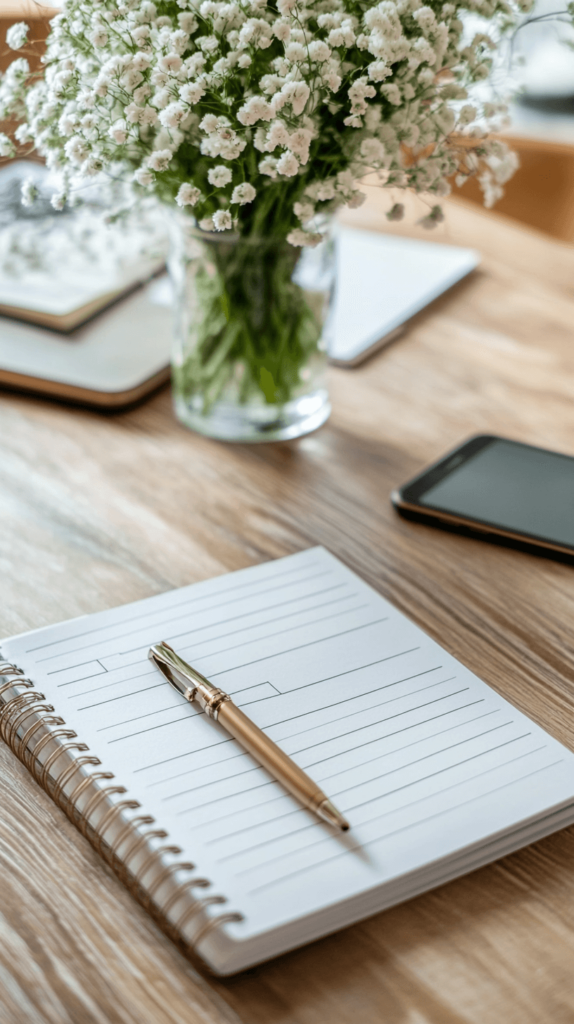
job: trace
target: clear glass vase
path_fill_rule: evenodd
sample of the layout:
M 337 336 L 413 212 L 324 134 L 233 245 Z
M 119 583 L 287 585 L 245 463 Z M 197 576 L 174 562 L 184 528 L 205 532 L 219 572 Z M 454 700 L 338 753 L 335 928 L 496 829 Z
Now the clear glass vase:
M 220 440 L 250 442 L 293 439 L 320 427 L 330 415 L 330 405 L 325 382 L 326 358 L 323 328 L 329 310 L 334 274 L 333 244 L 328 238 L 315 249 L 299 249 L 280 239 L 244 237 L 230 233 L 212 234 L 198 230 L 191 218 L 181 215 L 173 219 L 169 266 L 175 295 L 175 323 L 172 377 L 175 412 L 182 423 L 194 430 Z

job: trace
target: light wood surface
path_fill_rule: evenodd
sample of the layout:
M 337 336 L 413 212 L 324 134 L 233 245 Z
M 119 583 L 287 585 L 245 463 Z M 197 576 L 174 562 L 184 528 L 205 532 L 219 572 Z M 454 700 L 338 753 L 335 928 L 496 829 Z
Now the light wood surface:
M 359 369 L 330 371 L 334 416 L 321 431 L 297 443 L 229 447 L 202 439 L 174 423 L 167 389 L 136 410 L 112 417 L 6 393 L 0 395 L 0 571 L 2 583 L 0 635 L 7 635 L 145 596 L 317 544 L 324 544 L 494 687 L 570 747 L 574 747 L 574 567 L 405 522 L 389 506 L 389 491 L 450 446 L 474 432 L 488 431 L 574 453 L 574 251 L 550 238 L 451 203 L 446 221 L 431 238 L 478 247 L 484 256 L 480 270 L 418 319 L 403 338 Z M 569 829 L 474 874 L 234 979 L 219 981 L 199 974 L 144 914 L 4 746 L 0 746 L 0 1019 L 3 1024 L 369 1024 L 569 1024 L 574 1018 L 574 829 Z M 355 224 L 385 227 L 375 193 L 369 203 L 351 216 Z M 420 229 L 393 224 L 393 230 L 416 234 Z

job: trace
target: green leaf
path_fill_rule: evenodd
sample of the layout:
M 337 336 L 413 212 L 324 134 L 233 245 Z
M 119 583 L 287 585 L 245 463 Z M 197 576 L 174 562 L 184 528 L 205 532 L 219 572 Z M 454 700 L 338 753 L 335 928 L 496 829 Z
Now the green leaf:
M 265 396 L 266 402 L 269 404 L 274 404 L 276 397 L 276 388 L 273 376 L 265 367 L 261 367 L 260 374 L 260 386 Z

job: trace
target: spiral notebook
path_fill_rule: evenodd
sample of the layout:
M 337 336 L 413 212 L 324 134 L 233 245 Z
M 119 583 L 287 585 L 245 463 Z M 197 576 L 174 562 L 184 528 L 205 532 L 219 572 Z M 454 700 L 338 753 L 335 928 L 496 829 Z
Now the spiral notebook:
M 3 738 L 164 928 L 202 958 L 215 973 L 231 974 L 389 907 L 504 855 L 574 821 L 574 755 L 482 682 L 328 552 L 317 548 L 111 610 L 90 615 L 5 640 L 2 644 L 0 729 Z M 149 645 L 163 639 L 224 690 L 325 790 L 352 824 L 349 834 L 337 833 L 307 812 L 216 724 L 172 690 L 146 658 Z

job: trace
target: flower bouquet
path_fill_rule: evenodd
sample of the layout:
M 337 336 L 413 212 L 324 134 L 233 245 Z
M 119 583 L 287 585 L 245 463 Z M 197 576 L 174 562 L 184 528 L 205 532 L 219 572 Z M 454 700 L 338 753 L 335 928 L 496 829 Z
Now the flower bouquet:
M 58 210 L 95 175 L 127 180 L 136 196 L 153 195 L 168 207 L 175 239 L 172 265 L 177 298 L 174 386 L 179 416 L 195 428 L 220 437 L 252 439 L 296 436 L 322 423 L 330 409 L 322 381 L 324 320 L 333 276 L 328 218 L 342 205 L 357 206 L 365 199 L 358 184 L 367 172 L 377 172 L 382 187 L 414 190 L 430 197 L 427 227 L 442 219 L 440 199 L 449 193 L 452 182 L 477 174 L 490 204 L 516 166 L 504 144 L 487 137 L 506 112 L 501 102 L 469 102 L 470 89 L 490 76 L 495 48 L 530 0 L 431 0 L 232 0 L 65 0 L 63 10 L 52 20 L 42 74 L 31 74 L 25 55 L 14 60 L 0 82 L 0 117 L 17 117 L 16 143 L 34 146 L 63 180 L 52 201 Z M 17 51 L 26 46 L 27 28 L 22 22 L 8 30 L 7 44 Z M 482 31 L 465 29 L 466 11 L 482 20 Z M 13 153 L 13 141 L 0 134 L 0 156 Z M 400 218 L 403 206 L 393 201 L 388 217 Z M 34 201 L 32 187 L 25 189 L 25 202 Z

